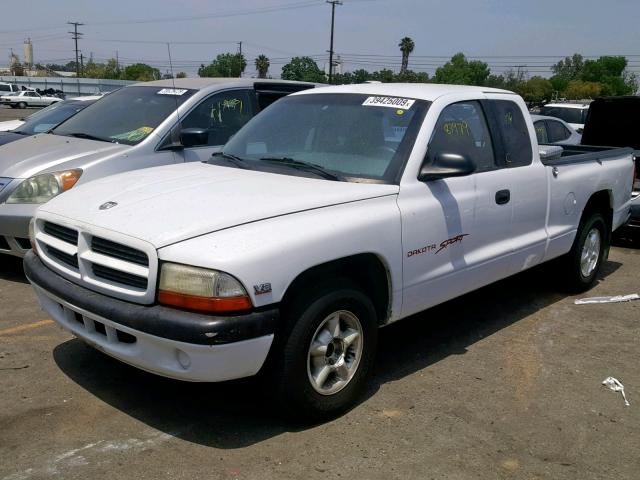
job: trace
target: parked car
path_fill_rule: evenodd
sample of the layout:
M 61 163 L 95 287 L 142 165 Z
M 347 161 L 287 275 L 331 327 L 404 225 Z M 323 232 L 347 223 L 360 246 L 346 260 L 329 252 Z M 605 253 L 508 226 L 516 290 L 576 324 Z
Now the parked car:
M 640 129 L 637 124 L 640 116 L 640 96 L 622 96 L 620 97 L 605 97 L 597 99 L 591 103 L 585 126 L 585 130 L 582 139 L 582 145 L 604 145 L 633 148 L 636 160 L 635 181 L 633 193 L 633 200 L 630 219 L 626 226 L 627 233 L 638 236 L 640 229 Z
M 589 107 L 589 103 L 550 103 L 543 106 L 540 111 L 540 115 L 559 118 L 568 123 L 574 129 L 581 134 L 585 123 L 586 117 Z
M 0 95 L 15 94 L 21 91 L 20 87 L 18 85 L 10 83 L 2 82 L 0 82 Z
M 206 160 L 255 114 L 278 99 L 290 93 L 314 87 L 312 83 L 271 80 L 221 78 L 195 78 L 140 83 L 121 88 L 80 112 L 47 134 L 40 134 L 0 148 L 0 177 L 4 177 L 7 184 L 0 192 L 0 252 L 21 256 L 30 248 L 28 240 L 28 223 L 38 205 L 73 187 L 108 175 L 137 169 L 170 164 Z
M 355 403 L 373 366 L 378 328 L 546 261 L 558 258 L 566 287 L 579 292 L 592 287 L 608 254 L 610 234 L 628 219 L 633 169 L 631 149 L 610 149 L 565 156 L 562 146 L 547 147 L 547 158 L 540 160 L 533 124 L 522 99 L 510 92 L 482 87 L 406 84 L 360 84 L 309 90 L 284 98 L 250 121 L 210 161 L 162 167 L 108 177 L 74 189 L 40 206 L 31 225 L 34 250 L 26 255 L 23 266 L 43 308 L 59 324 L 103 352 L 149 372 L 189 381 L 218 381 L 254 375 L 265 366 L 271 387 L 289 411 L 312 417 L 337 414 Z
M 43 96 L 34 91 L 29 90 L 25 90 L 14 94 L 0 96 L 0 105 L 7 105 L 13 108 L 18 108 L 23 109 L 30 106 L 41 107 L 49 106 L 53 103 L 62 101 L 62 98 L 51 96 Z
M 581 135 L 576 132 L 569 124 L 559 118 L 537 115 L 531 115 L 533 121 L 537 139 L 539 144 L 550 144 L 554 143 L 573 144 L 580 144 L 581 139 Z
M 97 100 L 102 97 L 87 96 L 55 103 L 33 114 L 23 121 L 21 125 L 10 131 L 0 132 L 0 146 L 18 140 L 23 139 L 27 136 L 45 132 L 47 132 Z

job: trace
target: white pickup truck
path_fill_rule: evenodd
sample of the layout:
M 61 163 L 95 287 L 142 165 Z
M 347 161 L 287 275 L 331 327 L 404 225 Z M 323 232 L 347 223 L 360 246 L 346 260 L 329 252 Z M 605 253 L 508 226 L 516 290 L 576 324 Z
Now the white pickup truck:
M 44 107 L 63 100 L 61 98 L 50 96 L 44 96 L 32 90 L 24 90 L 14 94 L 0 96 L 0 105 L 7 105 L 13 108 L 18 108 L 23 109 L 29 106 Z
M 315 89 L 284 97 L 253 119 L 207 162 L 160 167 L 108 177 L 68 191 L 40 207 L 30 227 L 33 250 L 24 257 L 25 271 L 44 309 L 59 324 L 103 352 L 146 371 L 187 381 L 219 381 L 265 373 L 289 410 L 317 418 L 340 413 L 354 404 L 371 370 L 375 356 L 378 328 L 543 262 L 558 258 L 558 271 L 572 291 L 591 288 L 608 253 L 610 233 L 628 220 L 634 166 L 629 149 L 605 149 L 562 156 L 562 147 L 544 146 L 545 160 L 540 158 L 534 129 L 522 98 L 508 91 L 445 85 L 364 84 Z

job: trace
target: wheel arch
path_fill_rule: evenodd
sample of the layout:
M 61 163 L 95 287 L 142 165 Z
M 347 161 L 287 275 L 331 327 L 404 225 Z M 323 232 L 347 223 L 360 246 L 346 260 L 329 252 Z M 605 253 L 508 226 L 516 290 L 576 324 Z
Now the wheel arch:
M 383 325 L 387 323 L 390 317 L 392 300 L 392 282 L 388 264 L 377 254 L 368 252 L 352 255 L 313 266 L 297 275 L 287 287 L 283 296 L 281 303 L 284 309 L 291 305 L 294 299 L 305 293 L 319 282 L 333 278 L 346 278 L 351 280 L 361 287 L 370 298 L 374 305 L 378 319 L 378 324 Z

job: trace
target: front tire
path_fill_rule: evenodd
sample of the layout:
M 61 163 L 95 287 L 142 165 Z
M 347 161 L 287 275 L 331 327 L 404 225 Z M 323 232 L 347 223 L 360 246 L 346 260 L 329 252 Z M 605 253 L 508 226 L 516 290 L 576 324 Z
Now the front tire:
M 297 302 L 287 316 L 288 328 L 278 353 L 274 371 L 281 405 L 286 405 L 287 414 L 303 421 L 318 421 L 339 415 L 353 406 L 365 387 L 373 366 L 377 344 L 378 325 L 375 309 L 372 302 L 360 288 L 348 281 L 334 281 L 321 288 L 317 289 L 317 293 Z
M 566 285 L 568 290 L 573 293 L 583 292 L 592 288 L 596 281 L 604 260 L 605 254 L 609 248 L 609 236 L 607 232 L 607 223 L 601 212 L 594 212 L 587 215 L 581 220 L 579 228 L 571 250 L 566 256 L 561 265 L 567 281 Z

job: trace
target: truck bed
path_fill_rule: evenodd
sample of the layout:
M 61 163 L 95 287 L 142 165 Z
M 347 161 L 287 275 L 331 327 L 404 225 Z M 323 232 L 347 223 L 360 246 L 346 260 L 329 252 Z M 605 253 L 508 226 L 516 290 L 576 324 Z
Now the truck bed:
M 603 146 L 575 145 L 541 144 L 538 147 L 547 148 L 560 147 L 562 150 L 561 154 L 548 158 L 541 158 L 541 162 L 547 166 L 555 166 L 595 161 L 600 162 L 613 159 L 618 159 L 625 156 L 634 154 L 634 150 L 630 148 L 611 147 Z

